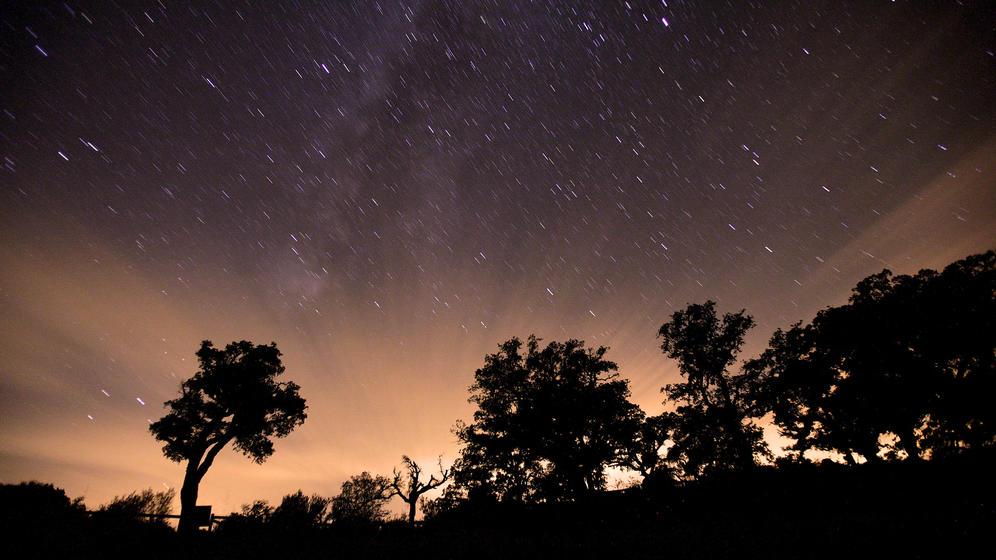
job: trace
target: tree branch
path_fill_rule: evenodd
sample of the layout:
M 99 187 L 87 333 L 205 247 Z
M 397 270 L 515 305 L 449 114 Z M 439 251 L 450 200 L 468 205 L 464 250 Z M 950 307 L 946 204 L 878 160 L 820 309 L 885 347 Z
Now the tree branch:
M 394 468 L 394 475 L 393 479 L 390 484 L 392 495 L 396 495 L 400 497 L 405 503 L 410 503 L 410 498 L 402 491 L 401 486 L 401 474 Z
M 430 476 L 430 480 L 422 486 L 420 494 L 427 492 L 439 487 L 444 484 L 449 480 L 452 470 L 444 469 L 442 465 L 441 456 L 439 459 L 439 465 L 440 473 L 442 478 L 437 480 L 434 475 Z
M 219 439 L 207 452 L 202 463 L 199 466 L 197 470 L 198 478 L 202 478 L 213 463 L 216 456 L 227 443 L 232 440 L 234 436 L 230 435 L 226 435 Z
M 390 484 L 392 495 L 397 495 L 406 503 L 410 504 L 424 494 L 445 484 L 451 478 L 451 470 L 443 468 L 440 456 L 439 465 L 442 479 L 438 479 L 432 474 L 429 481 L 424 483 L 419 480 L 423 469 L 415 462 L 406 456 L 402 459 L 408 469 L 407 478 L 407 484 L 403 484 L 403 476 L 398 470 L 394 469 L 394 476 Z M 407 486 L 407 492 L 403 490 L 403 486 Z

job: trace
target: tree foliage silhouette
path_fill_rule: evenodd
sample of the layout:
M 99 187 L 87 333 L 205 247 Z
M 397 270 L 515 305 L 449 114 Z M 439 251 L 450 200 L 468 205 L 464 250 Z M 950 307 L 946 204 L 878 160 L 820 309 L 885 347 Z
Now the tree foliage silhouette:
M 582 341 L 552 342 L 541 351 L 537 337 L 530 336 L 525 346 L 517 337 L 499 345 L 499 352 L 486 356 L 484 366 L 476 371 L 469 401 L 478 406 L 472 425 L 457 424 L 456 433 L 464 445 L 456 469 L 456 481 L 466 488 L 471 498 L 486 496 L 503 501 L 545 500 L 573 500 L 605 487 L 605 470 L 632 436 L 633 419 L 640 414 L 639 408 L 628 401 L 628 382 L 617 377 L 615 363 L 604 359 L 607 348 L 589 349 Z
M 755 465 L 755 455 L 769 453 L 759 428 L 749 421 L 764 414 L 755 405 L 756 377 L 747 371 L 734 375 L 729 370 L 736 360 L 743 343 L 744 335 L 755 323 L 743 310 L 717 317 L 714 301 L 708 301 L 703 304 L 693 304 L 673 314 L 670 321 L 662 325 L 658 333 L 662 350 L 669 358 L 676 360 L 684 382 L 666 385 L 662 390 L 670 403 L 677 404 L 676 410 L 668 415 L 672 444 L 668 451 L 668 460 L 679 466 L 687 477 L 695 477 L 716 470 L 745 470 Z
M 996 440 L 996 414 L 988 400 L 996 386 L 996 252 L 991 251 L 952 263 L 942 273 L 925 269 L 914 275 L 893 275 L 888 269 L 859 281 L 846 305 L 821 310 L 809 325 L 797 324 L 786 331 L 775 331 L 767 350 L 749 366 L 763 379 L 761 398 L 774 412 L 774 419 L 782 434 L 796 439 L 794 451 L 801 455 L 807 448 L 841 452 L 852 463 L 856 454 L 870 461 L 901 455 L 913 460 L 963 449 L 993 445 Z
M 56 487 L 52 484 L 35 481 L 29 481 L 16 484 L 0 483 L 0 502 L 3 506 L 0 510 L 0 526 L 7 530 L 33 524 L 68 524 L 73 521 L 83 519 L 87 513 L 83 497 L 69 498 L 64 489 Z
M 787 331 L 777 330 L 770 339 L 768 348 L 759 357 L 748 362 L 744 367 L 759 377 L 758 390 L 754 396 L 756 405 L 772 412 L 781 435 L 792 440 L 792 444 L 787 447 L 790 459 L 798 461 L 803 460 L 805 452 L 812 448 L 826 449 L 834 447 L 823 437 L 816 441 L 829 412 L 812 408 L 823 401 L 833 386 L 833 380 L 837 375 L 829 355 L 818 346 L 814 327 L 797 324 Z M 843 437 L 852 442 L 851 447 L 863 449 L 876 449 L 877 436 L 870 439 L 858 437 L 853 429 L 846 429 L 842 422 L 838 422 L 839 430 L 837 437 Z
M 619 455 L 615 463 L 618 466 L 631 469 L 639 473 L 646 479 L 660 475 L 670 476 L 670 468 L 667 463 L 665 450 L 670 440 L 674 422 L 674 418 L 668 414 L 647 417 L 641 412 L 632 417 L 632 424 L 628 431 L 632 435 L 628 443 L 619 450 Z
M 268 517 L 269 523 L 279 528 L 290 529 L 301 529 L 325 525 L 329 520 L 329 507 L 333 499 L 316 494 L 308 496 L 299 490 L 293 494 L 285 495 L 278 506 L 272 510 Z
M 268 523 L 273 513 L 274 509 L 267 500 L 256 500 L 250 504 L 246 504 L 242 505 L 240 512 L 230 515 L 224 524 L 225 526 L 248 522 L 248 524 L 257 525 Z
M 467 503 L 467 496 L 464 488 L 456 484 L 452 484 L 445 487 L 439 496 L 433 499 L 423 496 L 419 501 L 420 506 L 425 520 L 430 521 L 435 520 L 445 515 L 450 514 Z M 456 466 L 452 470 L 456 473 Z
M 451 478 L 451 469 L 443 469 L 441 457 L 439 461 L 440 478 L 436 478 L 435 474 L 431 475 L 429 480 L 424 483 L 421 479 L 423 470 L 417 463 L 406 455 L 402 457 L 403 471 L 394 470 L 393 478 L 390 484 L 392 494 L 400 497 L 404 503 L 408 505 L 408 523 L 414 526 L 419 498 L 424 494 L 445 484 Z
M 268 527 L 279 530 L 290 531 L 312 528 L 326 525 L 331 519 L 330 507 L 333 499 L 316 494 L 306 496 L 301 489 L 296 492 L 284 496 L 275 508 L 266 500 L 258 500 L 242 506 L 240 512 L 229 515 L 221 527 L 226 531 L 244 531 Z
M 353 476 L 342 484 L 340 494 L 332 498 L 330 519 L 333 523 L 343 525 L 370 525 L 383 522 L 387 516 L 386 504 L 392 495 L 392 482 L 385 477 L 372 475 L 368 472 Z
M 274 452 L 272 439 L 286 436 L 306 419 L 306 402 L 299 394 L 299 386 L 292 382 L 279 382 L 275 379 L 285 371 L 276 344 L 255 345 L 247 341 L 234 342 L 221 349 L 216 349 L 210 341 L 204 341 L 196 354 L 199 362 L 199 370 L 190 378 L 181 383 L 180 397 L 166 402 L 167 414 L 149 427 L 156 439 L 163 442 L 163 454 L 172 461 L 187 462 L 181 493 L 180 532 L 189 532 L 195 529 L 193 514 L 200 483 L 220 451 L 232 441 L 237 450 L 259 464 Z
M 173 488 L 163 491 L 157 492 L 151 489 L 146 489 L 140 492 L 133 492 L 126 496 L 115 496 L 110 503 L 100 507 L 98 511 L 104 514 L 114 516 L 131 519 L 145 517 L 143 521 L 165 525 L 165 520 L 161 517 L 149 517 L 153 516 L 164 516 L 170 514 L 176 494 Z

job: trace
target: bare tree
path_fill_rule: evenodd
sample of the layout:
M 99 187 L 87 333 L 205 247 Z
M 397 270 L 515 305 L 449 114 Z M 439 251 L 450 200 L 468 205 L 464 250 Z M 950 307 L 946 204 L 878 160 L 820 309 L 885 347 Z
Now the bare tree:
M 451 478 L 451 469 L 443 469 L 441 456 L 439 460 L 440 479 L 433 474 L 427 482 L 421 482 L 422 469 L 418 464 L 406 455 L 401 458 L 407 472 L 400 472 L 395 468 L 393 479 L 390 484 L 392 495 L 397 495 L 409 506 L 408 519 L 410 525 L 414 525 L 417 507 L 419 499 L 424 494 L 445 484 Z

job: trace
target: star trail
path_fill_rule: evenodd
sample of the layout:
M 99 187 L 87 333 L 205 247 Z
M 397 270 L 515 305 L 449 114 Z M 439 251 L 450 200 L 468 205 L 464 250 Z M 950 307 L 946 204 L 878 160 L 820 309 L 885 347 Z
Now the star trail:
M 660 387 L 678 376 L 654 337 L 662 322 L 687 303 L 715 299 L 724 311 L 745 308 L 758 320 L 745 355 L 757 353 L 772 332 L 844 301 L 856 281 L 885 267 L 906 274 L 992 248 L 996 235 L 996 18 L 987 2 L 674 2 L 408 2 L 16 3 L 0 8 L 0 418 L 0 478 L 49 480 L 94 504 L 136 489 L 178 485 L 183 468 L 164 459 L 147 428 L 195 367 L 200 340 L 278 342 L 289 379 L 300 383 L 310 418 L 260 467 L 231 452 L 222 454 L 201 489 L 202 501 L 222 511 L 296 490 L 333 495 L 344 479 L 363 470 L 389 473 L 403 453 L 428 463 L 455 455 L 454 421 L 470 417 L 467 389 L 485 354 L 513 335 L 605 345 L 645 411 L 660 411 Z

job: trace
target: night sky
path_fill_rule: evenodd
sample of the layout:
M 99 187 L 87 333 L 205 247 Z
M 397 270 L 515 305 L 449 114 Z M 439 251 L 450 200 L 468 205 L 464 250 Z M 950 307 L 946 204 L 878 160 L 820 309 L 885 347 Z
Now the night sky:
M 498 343 L 514 335 L 606 345 L 647 413 L 661 411 L 659 388 L 678 376 L 654 339 L 659 326 L 686 304 L 715 298 L 723 310 L 747 309 L 758 321 L 745 352 L 758 353 L 772 332 L 845 300 L 854 282 L 885 267 L 907 274 L 996 247 L 996 11 L 989 2 L 601 2 L 228 3 L 4 3 L 0 19 L 0 479 L 50 481 L 95 505 L 132 490 L 180 485 L 183 467 L 165 460 L 147 428 L 196 367 L 194 353 L 201 340 L 276 342 L 310 406 L 308 419 L 262 467 L 227 449 L 201 485 L 201 501 L 224 513 L 256 498 L 276 499 L 298 489 L 333 496 L 344 479 L 363 470 L 388 474 L 404 453 L 424 461 L 456 456 L 453 422 L 473 413 L 465 398 L 475 370 Z

